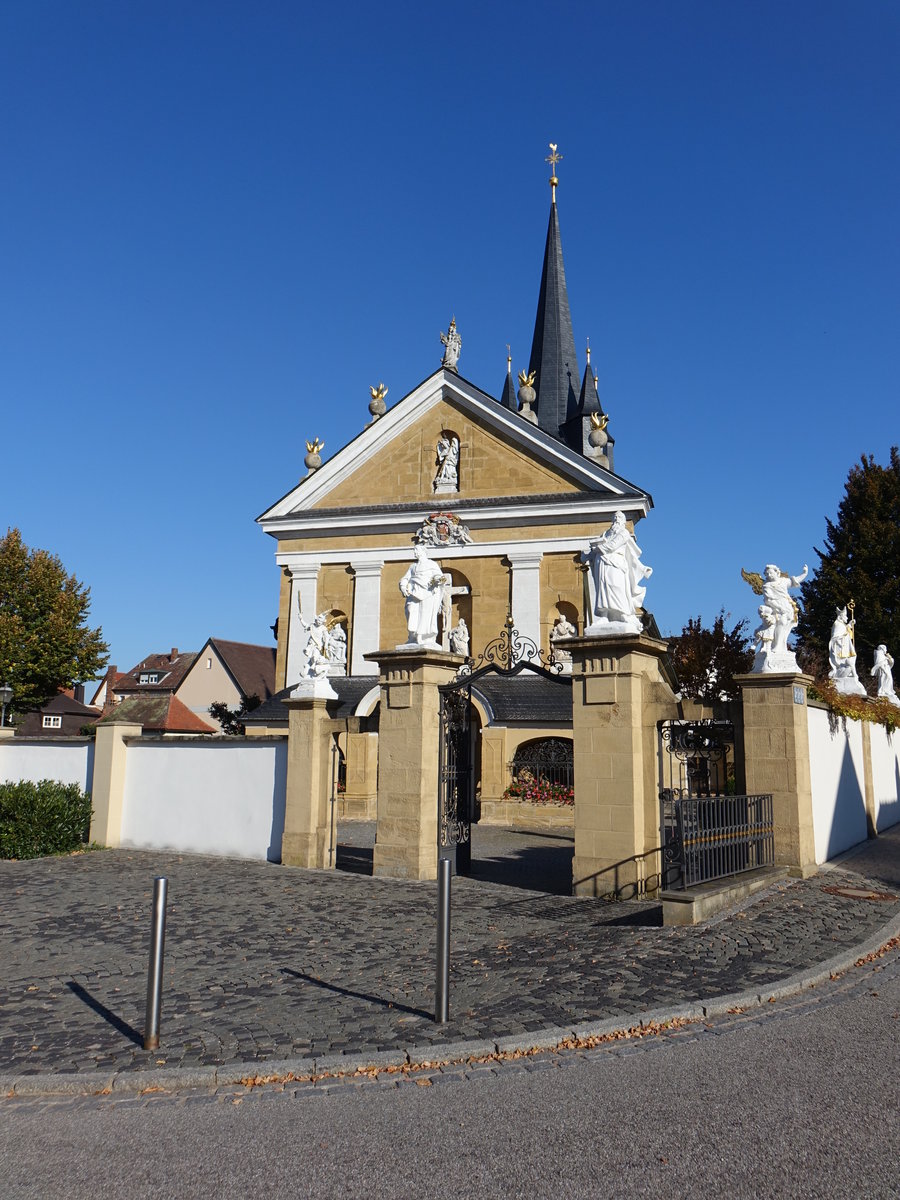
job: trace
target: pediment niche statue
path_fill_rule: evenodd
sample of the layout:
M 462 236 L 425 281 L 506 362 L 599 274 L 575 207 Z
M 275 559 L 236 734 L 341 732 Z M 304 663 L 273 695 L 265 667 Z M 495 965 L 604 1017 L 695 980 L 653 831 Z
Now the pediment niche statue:
M 459 491 L 459 469 L 460 447 L 459 439 L 455 435 L 442 432 L 436 444 L 437 472 L 433 482 L 433 490 L 435 494 Z

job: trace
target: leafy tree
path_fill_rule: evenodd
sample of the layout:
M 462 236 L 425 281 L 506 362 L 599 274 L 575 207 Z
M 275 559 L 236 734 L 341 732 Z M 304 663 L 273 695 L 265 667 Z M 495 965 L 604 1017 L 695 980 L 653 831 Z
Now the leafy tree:
M 245 734 L 245 727 L 240 718 L 259 707 L 261 703 L 260 697 L 254 693 L 245 698 L 240 706 L 233 710 L 228 708 L 227 702 L 213 702 L 208 710 L 211 716 L 220 724 L 222 733 L 231 736 L 241 736 Z
M 14 690 L 13 707 L 19 710 L 32 708 L 75 682 L 95 677 L 108 663 L 108 648 L 102 637 L 102 628 L 90 629 L 86 623 L 90 607 L 90 589 L 68 574 L 59 558 L 47 551 L 29 549 L 23 542 L 19 529 L 9 529 L 0 542 L 0 683 L 8 682 Z
M 738 690 L 734 682 L 734 676 L 749 671 L 754 659 L 745 619 L 738 621 L 730 631 L 725 627 L 730 615 L 723 610 L 716 617 L 711 630 L 704 627 L 702 617 L 690 618 L 681 635 L 669 640 L 669 653 L 675 668 L 683 696 L 706 702 L 735 699 Z
M 804 668 L 819 675 L 828 673 L 828 644 L 836 610 L 853 600 L 856 607 L 856 636 L 859 677 L 864 683 L 877 645 L 883 642 L 896 656 L 900 647 L 900 456 L 897 446 L 891 448 L 889 465 L 883 467 L 865 455 L 850 470 L 835 521 L 826 519 L 826 536 L 823 550 L 816 549 L 821 564 L 801 587 L 802 607 L 797 632 L 799 659 Z

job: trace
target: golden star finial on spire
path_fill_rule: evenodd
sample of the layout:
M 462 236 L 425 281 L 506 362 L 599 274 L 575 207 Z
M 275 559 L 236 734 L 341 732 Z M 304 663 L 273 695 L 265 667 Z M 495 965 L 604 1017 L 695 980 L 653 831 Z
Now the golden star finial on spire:
M 556 164 L 563 159 L 562 155 L 558 154 L 558 146 L 554 143 L 548 143 L 551 153 L 544 160 L 551 164 L 551 169 L 552 173 L 549 181 L 551 186 L 552 194 L 552 202 L 555 203 L 556 195 L 556 188 L 559 182 L 556 173 Z

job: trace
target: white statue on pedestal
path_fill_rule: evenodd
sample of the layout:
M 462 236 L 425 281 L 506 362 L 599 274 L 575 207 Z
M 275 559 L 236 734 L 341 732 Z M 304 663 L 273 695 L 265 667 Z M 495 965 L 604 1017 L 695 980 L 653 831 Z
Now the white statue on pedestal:
M 589 540 L 590 550 L 581 556 L 590 565 L 589 584 L 591 620 L 584 631 L 586 635 L 641 632 L 642 624 L 639 615 L 647 589 L 640 584 L 652 574 L 652 569 L 640 561 L 641 551 L 626 524 L 624 513 L 617 511 L 610 528 L 597 538 Z
M 757 659 L 765 658 L 770 654 L 775 634 L 775 614 L 769 606 L 764 604 L 758 607 L 758 613 L 762 622 L 754 632 L 754 637 Z
M 300 624 L 306 632 L 306 642 L 302 652 L 300 670 L 300 678 L 292 693 L 292 697 L 337 698 L 337 694 L 328 681 L 327 677 L 332 661 L 330 650 L 331 646 L 331 634 L 327 626 L 328 612 L 323 612 L 316 615 L 311 623 L 304 620 L 301 613 Z
M 848 605 L 836 610 L 836 618 L 832 628 L 829 644 L 829 657 L 831 668 L 828 674 L 838 692 L 843 694 L 866 696 L 866 691 L 857 676 L 855 640 L 855 616 L 848 616 Z M 854 606 L 851 600 L 849 607 L 852 613 Z
M 755 633 L 757 648 L 752 669 L 753 673 L 799 673 L 799 668 L 793 651 L 788 647 L 787 640 L 790 633 L 796 627 L 799 613 L 796 601 L 790 596 L 789 588 L 798 587 L 808 574 L 808 567 L 804 566 L 803 570 L 798 576 L 791 576 L 783 572 L 774 564 L 766 564 L 763 576 L 742 569 L 742 576 L 751 586 L 756 594 L 764 596 L 764 604 L 759 607 L 759 614 L 763 623 Z
M 571 652 L 563 647 L 564 640 L 571 637 L 577 636 L 577 628 L 563 615 L 559 616 L 549 636 L 552 661 L 571 665 L 572 659 Z
M 330 630 L 329 655 L 332 663 L 345 668 L 347 660 L 347 638 L 343 626 L 337 622 Z
M 400 581 L 399 588 L 405 599 L 405 608 L 408 631 L 408 641 L 401 648 L 419 646 L 440 649 L 437 639 L 438 633 L 438 617 L 441 610 L 445 584 L 444 573 L 439 565 L 429 558 L 423 546 L 415 546 L 415 559 Z
M 885 644 L 880 644 L 876 650 L 873 664 L 870 674 L 877 679 L 877 697 L 885 699 L 900 708 L 900 699 L 895 692 L 892 675 L 892 670 L 894 663 L 893 658 L 888 652 Z
M 441 367 L 457 372 L 457 364 L 462 344 L 461 337 L 457 329 L 454 316 L 451 320 L 447 333 L 440 332 L 440 340 L 445 348 L 441 362 Z
M 458 624 L 450 631 L 449 638 L 449 648 L 452 653 L 462 655 L 468 658 L 470 641 L 468 627 L 464 618 L 460 617 Z

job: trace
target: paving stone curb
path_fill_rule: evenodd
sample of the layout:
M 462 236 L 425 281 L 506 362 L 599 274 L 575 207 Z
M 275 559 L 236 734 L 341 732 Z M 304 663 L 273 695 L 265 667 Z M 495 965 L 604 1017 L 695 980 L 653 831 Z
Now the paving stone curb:
M 346 1076 L 371 1068 L 380 1069 L 425 1066 L 436 1068 L 474 1058 L 554 1050 L 561 1043 L 623 1034 L 637 1028 L 668 1024 L 677 1020 L 695 1021 L 761 1006 L 802 992 L 846 971 L 871 954 L 875 954 L 900 935 L 900 913 L 863 942 L 841 952 L 813 968 L 800 970 L 774 987 L 747 990 L 567 1027 L 556 1026 L 522 1035 L 513 1035 L 494 1040 L 463 1041 L 384 1052 L 357 1052 L 275 1060 L 259 1060 L 219 1066 L 131 1070 L 118 1073 L 76 1072 L 65 1074 L 0 1075 L 0 1096 L 65 1096 L 140 1093 L 235 1086 L 255 1082 L 323 1075 Z

